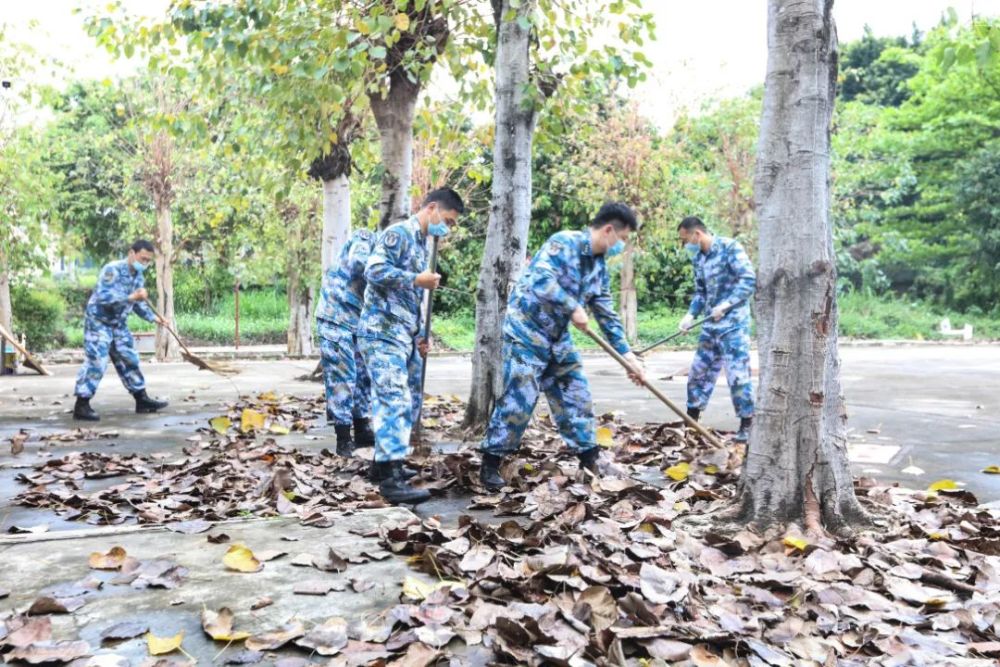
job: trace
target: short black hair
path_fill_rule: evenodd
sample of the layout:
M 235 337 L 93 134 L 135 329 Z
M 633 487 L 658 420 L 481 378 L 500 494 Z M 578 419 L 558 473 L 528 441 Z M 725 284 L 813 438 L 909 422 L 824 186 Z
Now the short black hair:
M 155 252 L 154 245 L 149 241 L 145 239 L 138 239 L 130 246 L 130 250 L 137 252 L 144 250 L 151 252 Z
M 626 227 L 633 231 L 638 231 L 638 222 L 635 214 L 630 207 L 623 203 L 619 202 L 606 202 L 599 210 L 589 225 L 593 228 L 598 228 L 610 223 L 614 225 L 615 229 L 620 230 Z
M 426 206 L 432 203 L 438 203 L 446 210 L 453 210 L 460 214 L 465 213 L 465 208 L 464 203 L 460 195 L 453 189 L 449 187 L 442 187 L 432 191 L 427 195 L 423 201 L 422 206 Z
M 699 217 L 695 216 L 689 216 L 684 218 L 678 226 L 678 230 L 692 231 L 697 230 L 708 233 L 707 227 Z

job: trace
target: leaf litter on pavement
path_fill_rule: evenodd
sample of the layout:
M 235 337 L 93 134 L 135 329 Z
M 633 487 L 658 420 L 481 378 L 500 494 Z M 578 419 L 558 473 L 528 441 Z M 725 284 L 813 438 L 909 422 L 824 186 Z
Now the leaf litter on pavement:
M 734 493 L 742 461 L 742 449 L 716 450 L 679 424 L 627 425 L 614 415 L 600 417 L 601 477 L 582 472 L 565 449 L 549 416 L 533 420 L 521 452 L 504 466 L 509 485 L 500 493 L 484 493 L 476 482 L 477 460 L 473 452 L 435 453 L 421 460 L 418 483 L 436 494 L 464 495 L 475 514 L 447 521 L 434 517 L 373 529 L 386 551 L 406 558 L 423 576 L 400 576 L 400 603 L 375 619 L 330 618 L 311 627 L 295 619 L 274 619 L 267 629 L 234 631 L 235 610 L 203 611 L 205 633 L 221 641 L 242 640 L 246 649 L 230 657 L 247 664 L 283 647 L 296 646 L 341 665 L 393 660 L 399 665 L 460 664 L 470 652 L 482 651 L 491 660 L 515 664 L 604 665 L 994 665 L 1000 653 L 1000 512 L 985 507 L 950 479 L 918 491 L 885 486 L 865 477 L 855 481 L 856 494 L 877 519 L 875 527 L 849 538 L 807 536 L 795 525 L 760 533 L 745 527 L 715 529 L 686 520 L 724 506 Z M 323 412 L 322 402 L 269 395 L 236 404 L 177 451 L 164 455 L 71 454 L 38 465 L 19 479 L 28 486 L 16 502 L 57 512 L 63 518 L 102 524 L 133 522 L 167 525 L 187 534 L 207 531 L 212 522 L 240 516 L 296 516 L 304 525 L 331 526 L 337 512 L 384 506 L 365 474 L 366 462 L 284 446 L 273 432 L 304 432 Z M 38 622 L 49 616 L 11 616 L 0 631 L 4 654 L 35 650 L 34 658 L 54 661 L 81 652 L 81 642 L 55 645 Z M 118 581 L 144 585 L 182 585 L 186 571 L 166 561 L 139 562 L 113 550 L 92 555 L 93 563 L 112 566 L 122 557 Z M 432 432 L 456 434 L 464 406 L 452 397 L 429 399 L 425 427 Z M 332 551 L 294 556 L 282 564 L 341 574 L 355 560 Z M 361 594 L 370 587 L 359 579 L 311 580 L 304 578 L 295 593 L 319 595 L 348 587 Z M 241 545 L 232 545 L 234 569 L 251 572 L 282 551 L 254 553 Z M 80 482 L 94 477 L 122 477 L 120 485 L 85 493 Z M 266 610 L 267 598 L 252 607 Z

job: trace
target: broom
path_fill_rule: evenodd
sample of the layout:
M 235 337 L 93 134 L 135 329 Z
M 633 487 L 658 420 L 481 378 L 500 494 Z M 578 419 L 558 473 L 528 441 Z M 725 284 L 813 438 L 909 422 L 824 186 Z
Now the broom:
M 182 350 L 181 355 L 183 359 L 202 370 L 206 370 L 215 374 L 225 377 L 238 374 L 240 370 L 227 364 L 216 362 L 210 362 L 195 355 L 191 352 L 179 336 L 170 326 L 166 324 L 166 320 L 147 299 L 146 303 L 152 311 L 165 324 L 160 324 L 176 339 Z

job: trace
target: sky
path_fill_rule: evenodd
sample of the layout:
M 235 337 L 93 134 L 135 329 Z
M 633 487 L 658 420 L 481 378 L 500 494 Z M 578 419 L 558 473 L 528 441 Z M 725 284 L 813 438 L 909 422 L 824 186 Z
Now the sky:
M 645 115 L 662 127 L 669 127 L 682 109 L 696 110 L 708 100 L 738 95 L 763 82 L 766 63 L 766 0 L 645 0 L 646 8 L 656 16 L 657 39 L 645 52 L 654 65 L 647 81 L 634 92 Z M 78 77 L 101 79 L 127 73 L 137 65 L 113 61 L 82 29 L 82 16 L 71 11 L 82 4 L 101 8 L 102 0 L 0 0 L 0 21 L 12 26 L 11 36 L 24 40 L 30 22 L 37 21 L 37 28 L 31 32 L 31 41 L 39 52 L 73 65 Z M 911 35 L 913 23 L 925 31 L 935 25 L 949 6 L 954 7 L 963 20 L 973 15 L 1000 16 L 1000 0 L 836 0 L 833 8 L 841 42 L 860 38 L 867 23 L 877 35 Z M 154 15 L 168 5 L 168 0 L 124 0 L 133 12 Z

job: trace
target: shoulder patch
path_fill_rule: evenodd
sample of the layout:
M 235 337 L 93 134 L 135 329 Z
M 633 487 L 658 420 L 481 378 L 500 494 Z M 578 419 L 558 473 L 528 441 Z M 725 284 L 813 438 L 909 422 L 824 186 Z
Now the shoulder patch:
M 102 274 L 102 281 L 109 284 L 114 282 L 116 277 L 114 269 L 108 267 Z
M 367 229 L 361 229 L 356 232 L 356 234 L 359 238 L 370 241 L 374 238 L 374 233 Z
M 400 237 L 398 232 L 392 231 L 387 231 L 384 236 L 383 241 L 385 247 L 390 248 L 394 248 L 398 246 L 400 242 Z
M 548 245 L 548 254 L 553 255 L 557 255 L 562 252 L 563 248 L 562 243 L 551 241 Z

